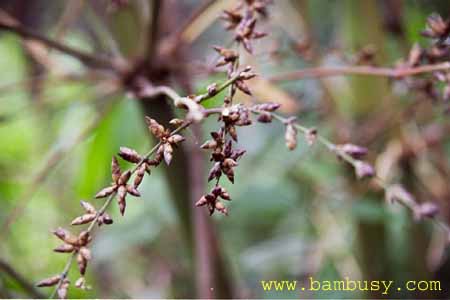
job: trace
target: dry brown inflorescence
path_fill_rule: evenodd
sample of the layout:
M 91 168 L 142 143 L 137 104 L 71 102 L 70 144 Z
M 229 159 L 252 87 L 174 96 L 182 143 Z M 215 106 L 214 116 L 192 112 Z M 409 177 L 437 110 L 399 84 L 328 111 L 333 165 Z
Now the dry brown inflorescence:
M 170 166 L 175 148 L 186 139 L 180 133 L 193 123 L 198 123 L 211 116 L 217 116 L 218 129 L 210 133 L 211 138 L 204 142 L 200 148 L 210 153 L 211 168 L 207 180 L 216 182 L 210 192 L 203 195 L 194 205 L 206 208 L 211 216 L 216 211 L 227 216 L 229 209 L 225 203 L 231 200 L 230 194 L 219 182 L 225 177 L 233 184 L 239 160 L 245 155 L 245 150 L 237 148 L 238 136 L 237 127 L 252 125 L 254 121 L 264 124 L 279 121 L 284 125 L 286 146 L 290 150 L 296 150 L 300 133 L 308 145 L 319 143 L 338 157 L 337 158 L 353 167 L 357 178 L 371 178 L 384 190 L 388 201 L 400 203 L 411 209 L 416 219 L 432 218 L 448 231 L 448 227 L 436 218 L 439 211 L 436 205 L 430 202 L 419 202 L 399 184 L 385 182 L 377 177 L 371 164 L 363 160 L 368 151 L 365 147 L 348 143 L 339 145 L 334 144 L 318 133 L 317 129 L 304 127 L 293 117 L 283 117 L 275 112 L 280 108 L 279 104 L 269 102 L 247 106 L 233 101 L 237 90 L 249 95 L 253 93 L 246 82 L 256 76 L 250 66 L 241 67 L 239 61 L 239 52 L 235 49 L 213 46 L 219 57 L 216 63 L 217 68 L 226 68 L 227 80 L 221 84 L 215 83 L 207 87 L 207 93 L 182 97 L 168 87 L 152 87 L 145 93 L 152 94 L 163 94 L 173 100 L 174 106 L 187 111 L 185 119 L 173 119 L 170 123 L 173 128 L 167 128 L 147 116 L 146 121 L 149 130 L 158 142 L 147 154 L 140 154 L 131 148 L 121 147 L 117 155 L 122 159 L 135 165 L 130 170 L 121 170 L 117 158 L 113 156 L 111 167 L 112 183 L 95 194 L 95 198 L 106 199 L 101 208 L 97 209 L 88 201 L 80 201 L 84 212 L 70 223 L 75 226 L 89 225 L 78 234 L 73 234 L 62 228 L 58 228 L 52 233 L 64 243 L 53 250 L 59 253 L 70 253 L 70 259 L 61 273 L 41 281 L 37 286 L 44 287 L 54 286 L 57 296 L 65 299 L 70 282 L 67 276 L 73 260 L 77 261 L 80 277 L 75 283 L 76 288 L 89 289 L 84 277 L 91 255 L 89 246 L 92 241 L 92 232 L 95 226 L 110 225 L 113 221 L 106 211 L 115 197 L 122 215 L 126 212 L 126 200 L 128 196 L 139 197 L 140 193 L 138 189 L 144 177 L 163 162 Z M 235 42 L 251 54 L 253 48 L 253 41 L 267 35 L 263 32 L 257 30 L 257 23 L 268 16 L 268 7 L 271 1 L 257 0 L 245 0 L 231 10 L 225 10 L 221 17 L 225 23 L 225 28 L 233 32 Z M 416 67 L 429 63 L 444 62 L 450 51 L 448 39 L 450 28 L 450 23 L 437 15 L 432 15 L 428 20 L 428 27 L 422 34 L 436 40 L 429 49 L 422 49 L 417 46 L 412 47 L 408 60 L 397 68 Z M 399 78 L 407 81 L 414 88 L 435 95 L 435 80 L 447 82 L 443 91 L 445 99 L 449 98 L 450 77 L 446 71 L 435 71 L 434 77 L 425 79 Z M 207 109 L 202 106 L 202 102 L 215 96 L 227 89 L 221 107 Z M 116 8 L 125 5 L 126 1 L 114 1 Z

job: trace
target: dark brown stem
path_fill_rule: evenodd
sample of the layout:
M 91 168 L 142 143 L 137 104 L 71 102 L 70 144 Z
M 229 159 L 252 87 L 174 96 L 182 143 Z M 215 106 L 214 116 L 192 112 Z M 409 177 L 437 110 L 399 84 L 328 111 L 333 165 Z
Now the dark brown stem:
M 328 67 L 320 67 L 308 68 L 296 71 L 275 75 L 268 78 L 269 80 L 274 82 L 294 80 L 299 80 L 309 78 L 316 78 L 336 76 L 358 75 L 367 76 L 373 76 L 394 78 L 398 79 L 403 77 L 440 71 L 450 70 L 450 62 L 438 63 L 440 64 L 425 65 L 417 67 L 390 68 L 367 66 L 350 66 Z
M 46 37 L 38 33 L 28 29 L 15 22 L 12 21 L 5 17 L 7 14 L 1 10 L 0 19 L 0 30 L 9 31 L 19 35 L 23 38 L 27 39 L 31 39 L 40 42 L 48 47 L 55 49 L 77 59 L 88 67 L 100 69 L 105 69 L 115 71 L 124 71 L 124 66 L 114 61 L 100 57 L 94 56 L 77 49 L 68 46 Z

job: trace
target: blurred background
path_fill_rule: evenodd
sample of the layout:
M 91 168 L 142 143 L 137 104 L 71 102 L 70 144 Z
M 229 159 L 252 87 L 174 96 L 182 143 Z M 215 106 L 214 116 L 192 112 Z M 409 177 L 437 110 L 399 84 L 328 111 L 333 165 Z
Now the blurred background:
M 125 217 L 121 217 L 115 204 L 110 211 L 114 224 L 97 230 L 92 247 L 93 259 L 88 268 L 87 279 L 93 290 L 69 289 L 70 298 L 162 298 L 166 297 L 275 298 L 448 298 L 450 289 L 450 266 L 445 232 L 428 221 L 414 222 L 411 212 L 397 204 L 387 205 L 382 191 L 373 187 L 370 181 L 356 181 L 351 169 L 318 145 L 309 146 L 302 139 L 296 152 L 289 152 L 284 145 L 284 127 L 280 124 L 257 124 L 239 129 L 239 147 L 248 150 L 236 171 L 236 184 L 223 183 L 232 196 L 228 217 L 217 214 L 207 218 L 205 210 L 193 208 L 193 203 L 210 188 L 206 181 L 208 169 L 207 153 L 194 151 L 218 125 L 216 120 L 207 120 L 201 127 L 185 132 L 188 142 L 183 154 L 175 155 L 174 167 L 156 169 L 141 185 L 141 198 L 129 199 Z M 268 19 L 257 25 L 270 35 L 256 42 L 253 57 L 241 50 L 242 65 L 251 64 L 260 76 L 249 82 L 256 99 L 237 94 L 239 101 L 274 101 L 282 104 L 282 113 L 297 116 L 302 125 L 318 127 L 320 133 L 339 143 L 351 142 L 370 148 L 368 159 L 389 182 L 401 182 L 421 201 L 434 201 L 440 205 L 442 220 L 449 220 L 450 207 L 449 164 L 450 142 L 447 103 L 438 95 L 417 92 L 401 81 L 377 77 L 352 76 L 294 80 L 277 80 L 272 76 L 309 67 L 352 65 L 356 64 L 392 67 L 407 56 L 414 42 L 427 48 L 431 42 L 420 35 L 430 14 L 436 11 L 446 18 L 449 12 L 449 1 L 355 0 L 332 1 L 278 0 L 269 8 Z M 122 145 L 144 153 L 155 143 L 146 128 L 143 115 L 151 115 L 160 121 L 169 118 L 160 103 L 138 99 L 117 86 L 116 78 L 106 70 L 96 70 L 61 52 L 7 31 L 0 32 L 0 298 L 47 297 L 52 290 L 36 290 L 29 284 L 62 271 L 67 256 L 51 252 L 60 242 L 49 232 L 58 226 L 69 227 L 70 221 L 81 213 L 79 201 L 85 199 L 99 206 L 102 200 L 90 200 L 97 191 L 110 182 L 110 160 Z M 5 20 L 6 12 L 25 27 L 71 47 L 110 59 L 148 62 L 150 77 L 156 82 L 173 86 L 180 94 L 201 93 L 209 83 L 226 80 L 225 72 L 211 68 L 216 56 L 211 45 L 230 45 L 233 36 L 224 30 L 218 17 L 222 10 L 234 6 L 234 1 L 69 0 L 59 1 L 33 0 L 2 0 L 0 19 Z M 374 292 L 264 292 L 260 280 L 295 280 L 306 283 L 311 275 L 318 280 L 337 280 L 347 276 L 354 280 L 441 280 L 441 293 L 397 291 L 389 296 Z M 165 37 L 176 37 L 180 42 L 169 57 L 160 54 L 171 40 Z M 221 104 L 223 94 L 204 104 L 213 107 Z M 71 281 L 77 280 L 76 267 L 70 273 Z

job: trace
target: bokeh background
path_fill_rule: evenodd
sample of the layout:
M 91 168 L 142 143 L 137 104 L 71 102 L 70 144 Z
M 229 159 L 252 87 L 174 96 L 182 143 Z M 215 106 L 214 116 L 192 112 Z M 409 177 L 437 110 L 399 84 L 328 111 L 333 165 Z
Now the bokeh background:
M 285 298 L 444 298 L 449 296 L 450 267 L 445 232 L 428 221 L 414 222 L 410 211 L 396 204 L 386 204 L 383 193 L 367 181 L 357 181 L 351 169 L 317 145 L 308 146 L 302 139 L 297 150 L 291 153 L 285 148 L 283 126 L 274 122 L 239 129 L 239 147 L 248 150 L 236 171 L 236 184 L 224 183 L 234 200 L 229 204 L 230 216 L 214 215 L 203 225 L 212 228 L 213 239 L 204 237 L 195 230 L 194 200 L 187 197 L 190 182 L 183 170 L 158 168 L 142 183 L 141 198 L 129 199 L 125 217 L 120 217 L 116 205 L 110 211 L 115 224 L 98 230 L 93 243 L 93 258 L 86 277 L 93 291 L 70 290 L 69 296 L 76 298 L 134 298 L 197 297 L 199 284 L 198 249 L 208 246 L 214 258 L 214 297 Z M 244 64 L 251 64 L 260 75 L 251 85 L 257 100 L 282 102 L 282 113 L 296 115 L 304 125 L 317 127 L 320 133 L 335 141 L 361 144 L 370 148 L 369 159 L 380 170 L 390 169 L 392 182 L 401 182 L 420 200 L 431 200 L 440 204 L 442 219 L 448 219 L 450 194 L 449 177 L 450 134 L 445 102 L 408 90 L 401 82 L 375 77 L 339 77 L 272 82 L 271 76 L 308 67 L 365 64 L 391 67 L 407 55 L 413 44 L 429 45 L 430 41 L 420 35 L 429 14 L 436 11 L 446 18 L 449 12 L 449 1 L 353 0 L 334 1 L 276 0 L 265 23 L 258 24 L 270 35 L 255 44 L 254 56 L 242 52 Z M 110 181 L 110 161 L 121 145 L 131 147 L 143 153 L 155 143 L 147 132 L 143 116 L 153 109 L 126 92 L 111 92 L 114 80 L 107 74 L 93 72 L 68 56 L 2 30 L 0 39 L 0 298 L 39 297 L 17 277 L 32 283 L 61 271 L 68 257 L 51 252 L 59 243 L 49 230 L 68 225 L 80 212 L 79 200 L 88 200 Z M 209 83 L 225 80 L 225 74 L 210 69 L 215 56 L 211 45 L 228 45 L 233 37 L 223 29 L 216 16 L 235 1 L 161 1 L 131 0 L 123 6 L 111 7 L 111 1 L 99 0 L 86 1 L 2 0 L 0 6 L 25 26 L 61 42 L 94 54 L 136 59 L 142 52 L 148 19 L 157 16 L 163 24 L 160 36 L 174 34 L 188 21 L 189 28 L 183 32 L 183 57 L 172 58 L 184 68 L 192 92 L 202 92 Z M 441 280 L 442 293 L 396 291 L 387 296 L 374 292 L 264 292 L 259 280 L 296 280 L 307 283 L 309 275 L 321 281 L 345 278 L 375 280 Z M 202 124 L 203 133 L 187 131 L 186 136 L 195 145 L 200 145 L 218 125 L 213 119 Z M 203 153 L 198 165 L 189 165 L 200 176 L 206 193 L 207 154 Z M 430 136 L 437 141 L 432 146 L 415 149 Z M 220 105 L 221 97 L 216 97 L 205 105 Z M 179 82 L 175 88 L 183 94 L 188 93 Z M 237 98 L 246 103 L 253 100 L 239 94 Z M 75 281 L 78 273 L 74 267 L 69 276 Z M 45 298 L 51 290 L 39 290 Z

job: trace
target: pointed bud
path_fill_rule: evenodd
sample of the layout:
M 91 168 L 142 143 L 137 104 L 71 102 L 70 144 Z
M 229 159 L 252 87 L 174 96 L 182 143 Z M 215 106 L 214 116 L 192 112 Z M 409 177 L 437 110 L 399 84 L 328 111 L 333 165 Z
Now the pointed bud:
M 288 124 L 286 127 L 285 136 L 285 140 L 287 148 L 292 151 L 293 150 L 296 148 L 297 144 L 297 129 L 292 125 L 294 124 Z
M 361 158 L 367 154 L 368 152 L 367 148 L 360 146 L 352 144 L 350 144 L 346 143 L 348 144 L 338 145 L 337 144 L 337 148 L 341 151 L 352 157 L 357 159 Z
M 181 125 L 185 122 L 183 120 L 176 118 L 175 118 L 171 120 L 170 119 L 169 124 L 170 124 L 176 127 L 182 126 Z
M 82 253 L 78 253 L 76 258 L 80 274 L 83 275 L 85 275 L 86 270 L 87 266 L 87 260 L 80 254 Z
M 252 94 L 248 86 L 243 81 L 239 80 L 235 82 L 235 86 L 241 91 L 246 94 L 251 96 Z
M 60 245 L 53 249 L 54 252 L 63 253 L 70 253 L 74 251 L 75 247 L 73 245 L 64 243 L 65 244 Z
M 103 198 L 108 196 L 115 192 L 117 188 L 117 185 L 114 185 L 107 187 L 103 189 L 96 194 L 95 198 Z
M 78 217 L 74 219 L 71 223 L 71 225 L 79 225 L 86 224 L 91 222 L 96 218 L 96 214 L 85 214 L 83 215 Z
M 170 143 L 166 143 L 164 144 L 163 145 L 163 154 L 165 162 L 168 165 L 170 165 L 171 160 L 172 162 L 173 152 L 173 148 Z
M 199 147 L 202 149 L 215 149 L 217 146 L 217 142 L 214 140 L 209 140 L 207 141 Z
M 117 182 L 117 181 L 120 177 L 121 176 L 121 172 L 119 164 L 115 156 L 113 156 L 112 159 L 111 168 L 112 178 L 113 182 Z
M 165 128 L 161 125 L 155 120 L 151 118 L 146 116 L 145 119 L 147 124 L 150 131 L 154 136 L 158 138 L 162 138 L 165 134 Z
M 78 241 L 77 245 L 80 246 L 84 246 L 88 244 L 92 239 L 92 237 L 88 231 L 85 230 L 81 232 L 80 233 L 78 237 Z
M 136 197 L 140 197 L 141 195 L 139 191 L 135 188 L 133 186 L 127 185 L 126 188 L 128 193 Z
M 111 217 L 105 212 L 104 214 L 103 212 L 102 219 L 104 224 L 108 225 L 113 224 L 113 221 Z
M 373 167 L 369 164 L 365 162 L 361 161 L 356 161 L 354 165 L 355 172 L 358 178 L 361 179 L 367 177 L 371 177 L 375 175 L 375 172 Z
M 265 112 L 260 113 L 260 114 L 257 119 L 258 122 L 263 123 L 268 123 L 272 122 L 272 114 L 268 113 L 270 112 L 268 112 L 263 111 Z
M 167 141 L 172 144 L 176 144 L 180 142 L 182 142 L 186 139 L 184 137 L 178 134 L 173 134 L 175 135 L 170 136 Z
M 120 177 L 117 183 L 120 185 L 125 185 L 127 183 L 131 176 L 131 171 L 129 170 L 125 172 L 120 176 Z
M 125 147 L 120 147 L 119 156 L 125 160 L 132 163 L 139 163 L 141 160 L 142 159 L 138 152 L 133 149 Z
M 225 215 L 228 216 L 228 212 L 227 208 L 220 202 L 218 200 L 215 204 L 215 209 Z
M 228 125 L 227 130 L 233 140 L 236 142 L 238 141 L 238 138 L 236 128 L 233 126 L 229 126 Z
M 233 168 L 239 165 L 238 164 L 238 163 L 232 159 L 231 158 L 227 158 L 223 161 L 222 166 L 223 168 L 228 169 Z
M 126 197 L 127 191 L 125 187 L 126 186 L 120 186 L 118 190 L 118 203 L 120 212 L 122 216 L 124 215 L 126 206 Z
M 147 169 L 147 165 L 148 164 L 144 163 L 140 165 L 136 173 L 133 184 L 136 189 L 141 183 L 145 175 L 145 173 Z
M 425 218 L 434 218 L 439 212 L 439 208 L 435 203 L 431 202 L 425 202 L 415 207 L 414 211 L 414 215 L 416 220 L 421 220 Z
M 316 141 L 317 137 L 317 129 L 313 128 L 312 128 L 308 130 L 305 136 L 308 144 L 310 146 Z
M 56 275 L 42 280 L 37 283 L 36 286 L 39 287 L 50 287 L 55 285 L 58 284 L 61 278 L 61 276 L 60 275 Z
M 208 182 L 215 178 L 219 178 L 220 177 L 222 172 L 221 171 L 221 167 L 220 162 L 216 162 L 212 168 L 211 169 L 208 176 Z
M 91 250 L 89 248 L 85 247 L 82 247 L 79 249 L 79 253 L 83 256 L 84 259 L 88 261 L 91 260 L 92 256 L 91 254 Z
M 96 210 L 94 206 L 88 202 L 84 201 L 80 201 L 80 204 L 85 211 L 87 213 L 91 214 L 95 214 L 96 212 Z
M 195 204 L 195 206 L 199 207 L 204 205 L 207 204 L 208 201 L 207 200 L 205 196 L 202 196 Z
M 73 245 L 77 245 L 78 243 L 78 238 L 66 230 L 60 227 L 53 231 L 53 234 L 66 243 Z

